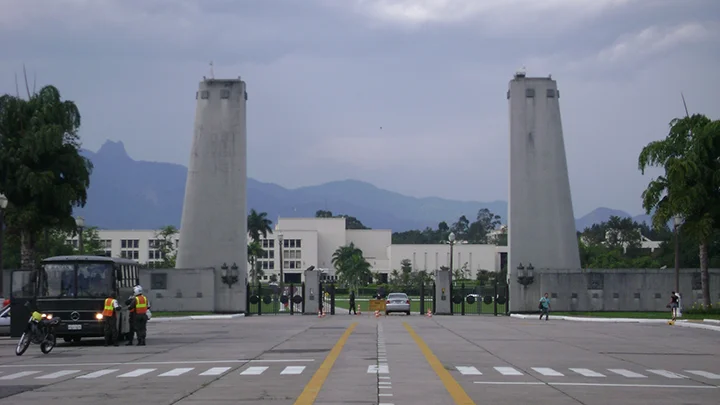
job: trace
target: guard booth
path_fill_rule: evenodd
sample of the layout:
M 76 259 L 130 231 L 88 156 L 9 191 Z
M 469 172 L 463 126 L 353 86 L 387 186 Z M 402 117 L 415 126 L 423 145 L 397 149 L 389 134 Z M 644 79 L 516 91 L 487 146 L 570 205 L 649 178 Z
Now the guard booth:
M 10 304 L 11 308 L 10 333 L 11 337 L 18 338 L 22 335 L 26 327 L 32 310 L 25 304 L 31 303 L 35 298 L 35 292 L 37 288 L 36 281 L 37 272 L 30 270 L 14 270 L 11 274 Z

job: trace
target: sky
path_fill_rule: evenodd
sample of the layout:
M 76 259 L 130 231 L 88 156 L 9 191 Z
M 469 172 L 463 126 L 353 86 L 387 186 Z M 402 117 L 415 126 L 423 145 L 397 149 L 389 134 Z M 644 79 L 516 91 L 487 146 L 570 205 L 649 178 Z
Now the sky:
M 81 136 L 84 148 L 95 151 L 107 140 L 122 141 L 133 159 L 188 164 L 191 145 L 197 88 L 204 75 L 219 78 L 242 78 L 248 86 L 248 176 L 290 188 L 355 178 L 404 195 L 482 201 L 508 200 L 509 124 L 506 91 L 515 71 L 524 66 L 529 76 L 553 76 L 561 92 L 560 106 L 575 216 L 579 217 L 600 206 L 641 214 L 641 193 L 657 170 L 643 176 L 637 168 L 637 157 L 644 144 L 666 137 L 670 120 L 684 115 L 681 91 L 690 110 L 720 119 L 720 81 L 716 74 L 720 58 L 720 0 L 115 0 L 0 0 L 0 93 L 16 93 L 16 74 L 23 89 L 22 68 L 27 67 L 30 86 L 56 85 L 64 98 L 75 101 L 82 114 Z

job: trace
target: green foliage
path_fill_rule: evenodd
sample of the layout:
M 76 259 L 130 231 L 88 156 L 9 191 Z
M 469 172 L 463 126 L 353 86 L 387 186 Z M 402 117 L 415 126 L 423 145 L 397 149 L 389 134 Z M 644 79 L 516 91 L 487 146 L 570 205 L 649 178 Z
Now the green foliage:
M 502 233 L 497 238 L 491 238 L 489 234 L 501 224 L 500 217 L 486 208 L 479 210 L 473 223 L 463 214 L 452 226 L 448 226 L 447 222 L 443 221 L 438 224 L 437 229 L 433 229 L 428 227 L 423 230 L 411 230 L 403 232 L 394 232 L 392 235 L 392 244 L 432 244 L 445 243 L 448 239 L 450 232 L 455 233 L 457 240 L 462 240 L 472 243 L 493 243 L 502 246 L 507 246 L 507 235 Z
M 156 248 L 161 253 L 162 261 L 159 267 L 166 268 L 175 268 L 176 265 L 177 251 L 174 240 L 179 231 L 174 225 L 167 225 L 156 231 L 155 238 L 157 242 Z
M 346 222 L 346 229 L 371 229 L 365 226 L 360 220 L 355 217 L 344 214 L 333 215 L 332 211 L 322 210 L 317 210 L 315 216 L 317 218 L 345 218 Z
M 702 315 L 720 315 L 720 302 L 718 302 L 714 305 L 709 305 L 694 303 L 692 306 L 683 308 L 683 314 Z
M 264 271 L 259 267 L 260 263 L 257 259 L 265 254 L 265 252 L 259 241 L 251 240 L 247 247 L 247 253 L 248 261 L 250 265 L 250 272 L 249 276 L 253 283 L 257 283 L 260 278 L 264 276 Z
M 687 236 L 696 241 L 699 246 L 700 263 L 703 297 L 706 306 L 711 304 L 709 285 L 709 245 L 716 230 L 720 228 L 720 121 L 712 121 L 700 113 L 680 119 L 673 119 L 670 123 L 670 131 L 665 139 L 652 142 L 643 148 L 638 159 L 639 170 L 644 173 L 647 167 L 662 167 L 665 174 L 652 180 L 642 195 L 644 208 L 649 213 L 654 209 L 653 224 L 659 227 L 677 216 L 683 219 L 681 227 Z
M 351 242 L 349 245 L 339 247 L 333 254 L 332 259 L 332 263 L 336 269 L 336 273 L 341 284 L 347 285 L 349 288 L 354 289 L 365 285 L 372 279 L 373 275 L 371 270 L 371 266 L 364 257 L 362 250 L 358 248 Z
M 90 161 L 79 154 L 80 142 L 77 132 L 81 120 L 79 110 L 72 101 L 62 100 L 59 91 L 54 86 L 45 86 L 38 93 L 28 94 L 28 100 L 9 95 L 0 96 L 0 174 L 0 193 L 5 194 L 9 201 L 5 217 L 8 228 L 19 230 L 21 240 L 21 267 L 31 269 L 36 259 L 35 255 L 36 241 L 39 233 L 48 227 L 68 231 L 75 229 L 75 221 L 72 215 L 74 206 L 81 207 L 86 203 L 92 165 Z
M 267 212 L 262 212 L 258 213 L 255 209 L 251 209 L 251 211 L 247 218 L 247 228 L 248 234 L 253 241 L 260 241 L 260 235 L 267 239 L 267 235 L 273 233 L 272 225 L 272 221 L 267 218 Z

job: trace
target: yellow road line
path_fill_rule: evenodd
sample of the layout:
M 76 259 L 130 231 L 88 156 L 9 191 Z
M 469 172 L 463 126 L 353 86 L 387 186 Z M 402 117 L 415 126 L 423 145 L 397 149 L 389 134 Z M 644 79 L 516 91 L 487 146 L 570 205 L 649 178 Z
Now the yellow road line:
M 313 376 L 300 395 L 293 404 L 296 405 L 312 405 L 315 401 L 335 362 L 339 356 L 344 346 L 357 324 L 357 321 L 349 326 L 337 342 Z
M 474 401 L 470 398 L 460 385 L 444 367 L 420 336 L 411 328 L 407 322 L 403 322 L 406 329 L 420 349 L 423 354 L 430 365 L 436 373 L 453 399 L 456 405 L 476 405 Z

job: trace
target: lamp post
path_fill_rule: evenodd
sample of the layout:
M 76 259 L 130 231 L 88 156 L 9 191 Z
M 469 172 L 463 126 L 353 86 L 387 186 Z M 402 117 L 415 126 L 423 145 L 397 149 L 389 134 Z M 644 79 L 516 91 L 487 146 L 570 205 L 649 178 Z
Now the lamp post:
M 448 237 L 448 241 L 450 246 L 450 257 L 449 264 L 450 268 L 449 269 L 452 275 L 453 267 L 453 248 L 455 243 L 456 237 L 456 235 L 452 232 L 451 232 Z
M 8 199 L 4 194 L 0 194 L 0 296 L 3 292 L 3 249 L 4 227 L 4 211 L 8 204 Z
M 680 293 L 679 288 L 680 270 L 679 237 L 679 228 L 681 224 L 681 219 L 678 215 L 673 218 L 674 226 L 674 240 L 675 278 L 675 290 L 678 294 Z
M 534 282 L 534 269 L 533 265 L 529 262 L 527 269 L 520 263 L 517 267 L 517 272 L 518 270 L 517 277 L 518 283 L 526 287 Z
M 284 244 L 283 246 L 284 237 L 282 232 L 278 232 L 277 235 L 278 243 L 279 247 L 280 275 L 280 282 L 281 292 L 284 285 L 284 271 L 283 252 Z
M 238 267 L 235 262 L 229 269 L 225 262 L 221 267 L 221 276 L 222 282 L 226 284 L 229 288 L 233 288 L 231 286 L 239 281 L 239 276 Z
M 76 224 L 78 231 L 79 252 L 82 256 L 83 252 L 83 230 L 85 226 L 85 221 L 83 217 L 79 216 L 77 216 L 75 222 L 76 220 Z

